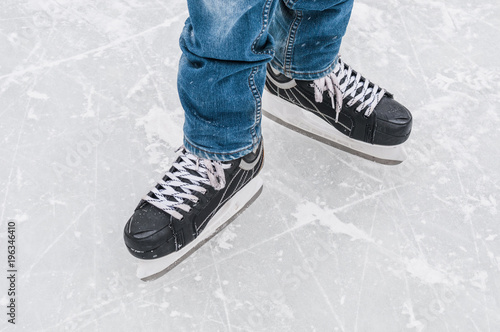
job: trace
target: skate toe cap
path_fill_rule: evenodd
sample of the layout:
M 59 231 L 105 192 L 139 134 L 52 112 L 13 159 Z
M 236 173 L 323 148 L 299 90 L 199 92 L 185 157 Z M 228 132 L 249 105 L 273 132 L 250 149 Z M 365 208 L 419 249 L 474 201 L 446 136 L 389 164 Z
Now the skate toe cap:
M 412 126 L 412 116 L 409 110 L 391 97 L 384 96 L 375 109 L 377 119 L 373 142 L 374 144 L 387 145 L 397 145 L 402 143 L 407 140 L 411 132 Z
M 172 230 L 169 226 L 171 222 L 171 217 L 167 214 L 151 205 L 147 204 L 137 209 L 125 225 L 124 232 L 124 240 L 126 245 L 134 256 L 142 258 L 149 258 L 147 253 L 161 246 L 168 247 L 171 242 L 172 251 L 175 251 L 175 239 Z

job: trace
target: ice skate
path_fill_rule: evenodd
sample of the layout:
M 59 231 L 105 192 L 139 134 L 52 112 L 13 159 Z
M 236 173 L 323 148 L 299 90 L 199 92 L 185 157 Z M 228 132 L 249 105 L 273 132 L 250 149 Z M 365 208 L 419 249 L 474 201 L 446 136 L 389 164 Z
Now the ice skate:
M 385 164 L 399 164 L 407 157 L 402 145 L 409 137 L 412 125 L 412 117 L 410 112 L 393 98 L 391 94 L 362 76 L 339 58 L 339 60 L 332 73 L 320 79 L 305 81 L 288 78 L 269 65 L 267 70 L 266 89 L 263 99 L 264 114 L 273 120 L 305 135 L 343 150 L 370 160 Z
M 247 206 L 252 203 L 262 190 L 262 181 L 257 175 L 263 164 L 263 148 L 262 142 L 255 151 L 241 158 L 228 162 L 221 162 L 198 158 L 182 148 L 179 157 L 163 178 L 141 201 L 124 228 L 124 241 L 130 253 L 140 259 L 137 276 L 145 281 L 155 279 L 165 274 L 181 262 L 226 226 Z

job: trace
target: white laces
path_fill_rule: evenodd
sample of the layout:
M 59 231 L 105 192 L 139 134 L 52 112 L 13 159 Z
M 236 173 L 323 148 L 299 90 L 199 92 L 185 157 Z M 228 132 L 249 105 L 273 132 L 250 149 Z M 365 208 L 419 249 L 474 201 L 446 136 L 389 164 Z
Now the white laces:
M 194 192 L 206 193 L 207 189 L 202 186 L 202 184 L 209 185 L 218 190 L 224 188 L 226 184 L 224 170 L 232 165 L 198 157 L 186 151 L 184 147 L 180 147 L 177 151 L 181 151 L 180 156 L 181 160 L 173 164 L 174 172 L 167 172 L 165 177 L 142 199 L 178 219 L 182 219 L 182 214 L 175 209 L 179 209 L 188 212 L 192 209 L 185 200 L 197 203 L 199 198 L 194 195 Z
M 315 101 L 319 103 L 323 102 L 323 93 L 327 90 L 331 100 L 332 106 L 334 105 L 336 113 L 335 121 L 338 122 L 338 118 L 343 104 L 343 98 L 350 96 L 352 99 L 347 102 L 348 107 L 353 105 L 360 100 L 361 104 L 356 109 L 357 113 L 365 110 L 364 114 L 367 118 L 373 111 L 386 92 L 384 89 L 375 84 L 370 87 L 370 81 L 359 74 L 354 72 L 350 66 L 345 64 L 340 57 L 333 71 L 333 72 L 324 77 L 314 80 L 313 84 L 315 95 Z

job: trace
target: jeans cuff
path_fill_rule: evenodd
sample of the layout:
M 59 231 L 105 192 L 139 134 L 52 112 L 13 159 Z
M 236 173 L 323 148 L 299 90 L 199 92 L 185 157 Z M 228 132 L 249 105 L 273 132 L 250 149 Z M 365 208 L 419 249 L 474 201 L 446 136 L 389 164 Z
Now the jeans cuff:
M 334 69 L 339 59 L 339 55 L 337 55 L 331 63 L 324 69 L 317 71 L 309 71 L 291 70 L 284 74 L 283 65 L 275 58 L 270 62 L 271 66 L 280 72 L 287 77 L 299 80 L 313 80 L 324 77 L 331 73 Z
M 242 157 L 252 152 L 261 142 L 262 138 L 259 138 L 256 143 L 242 149 L 236 151 L 228 152 L 210 152 L 188 141 L 188 139 L 184 136 L 183 142 L 186 149 L 189 152 L 200 158 L 219 161 L 229 161 L 237 159 Z

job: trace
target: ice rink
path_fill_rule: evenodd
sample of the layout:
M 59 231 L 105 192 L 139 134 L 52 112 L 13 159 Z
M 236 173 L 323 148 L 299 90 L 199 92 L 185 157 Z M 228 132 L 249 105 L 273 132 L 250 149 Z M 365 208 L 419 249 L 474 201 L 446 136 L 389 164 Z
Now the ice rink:
M 264 189 L 259 199 L 222 232 L 183 263 L 158 280 L 146 283 L 136 277 L 137 262 L 126 250 L 122 237 L 123 227 L 140 199 L 169 167 L 181 142 L 183 115 L 175 86 L 179 53 L 178 38 L 188 11 L 184 0 L 43 1 L 7 0 L 0 5 L 0 261 L 0 331 L 365 331 L 369 332 L 416 331 L 500 331 L 500 56 L 500 1 L 357 0 L 341 51 L 343 60 L 389 91 L 414 114 L 413 132 L 406 146 L 409 159 L 395 167 L 369 162 L 310 139 L 263 118 L 266 158 L 263 171 Z M 9 222 L 16 225 L 15 327 L 7 322 L 10 302 L 7 243 Z

